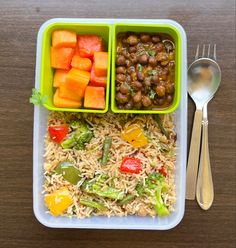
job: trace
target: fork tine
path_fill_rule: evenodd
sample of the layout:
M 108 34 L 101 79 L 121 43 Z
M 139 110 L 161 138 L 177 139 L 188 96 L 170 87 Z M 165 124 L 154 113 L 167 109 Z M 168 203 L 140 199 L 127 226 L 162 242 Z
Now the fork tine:
M 214 44 L 214 50 L 213 57 L 216 62 L 217 57 L 216 56 L 216 44 Z
M 199 55 L 199 45 L 198 43 L 196 52 L 195 56 L 195 60 L 197 60 Z
M 206 56 L 205 55 L 205 44 L 203 44 L 202 57 Z
M 210 56 L 211 44 L 209 44 L 208 47 L 207 57 L 209 58 Z

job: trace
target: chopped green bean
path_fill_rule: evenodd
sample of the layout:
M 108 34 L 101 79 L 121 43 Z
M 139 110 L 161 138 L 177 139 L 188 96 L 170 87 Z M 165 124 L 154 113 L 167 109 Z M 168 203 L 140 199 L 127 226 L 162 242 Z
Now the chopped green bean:
M 122 200 L 118 202 L 118 205 L 125 205 L 131 202 L 135 199 L 136 196 L 134 195 L 128 194 L 130 195 L 125 196 Z
M 112 138 L 108 136 L 106 136 L 104 141 L 103 148 L 103 154 L 101 159 L 101 163 L 103 166 L 106 165 L 109 159 L 109 151 L 111 147 L 112 143 Z
M 97 209 L 100 211 L 102 211 L 106 210 L 106 207 L 101 203 L 97 203 L 99 202 L 94 201 L 84 198 L 80 198 L 80 204 L 90 207 Z
M 169 134 L 167 130 L 163 127 L 162 121 L 159 115 L 158 114 L 154 116 L 156 117 L 154 117 L 162 133 L 168 138 L 169 138 Z

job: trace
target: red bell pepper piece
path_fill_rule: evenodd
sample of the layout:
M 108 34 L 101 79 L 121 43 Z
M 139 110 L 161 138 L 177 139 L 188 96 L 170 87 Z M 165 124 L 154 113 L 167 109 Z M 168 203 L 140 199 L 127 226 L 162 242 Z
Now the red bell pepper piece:
M 64 124 L 65 125 L 57 125 L 49 126 L 48 129 L 49 134 L 51 139 L 55 142 L 57 143 L 61 143 L 61 142 L 66 136 L 69 132 L 69 130 L 68 125 Z
M 132 173 L 136 174 L 140 173 L 140 172 L 142 169 L 141 165 L 141 161 L 138 159 L 129 157 L 125 157 L 127 158 L 124 158 L 120 167 L 120 171 L 127 173 Z
M 165 178 L 167 175 L 167 173 L 163 165 L 159 170 L 159 173 L 163 175 Z

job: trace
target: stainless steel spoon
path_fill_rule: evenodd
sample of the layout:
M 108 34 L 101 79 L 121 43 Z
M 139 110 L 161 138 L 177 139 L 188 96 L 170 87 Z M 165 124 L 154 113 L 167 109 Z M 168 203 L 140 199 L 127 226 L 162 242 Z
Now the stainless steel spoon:
M 195 103 L 196 105 L 191 141 L 188 160 L 186 190 L 186 199 L 194 200 L 196 194 L 199 205 L 204 209 L 208 209 L 211 205 L 213 201 L 214 195 L 213 185 L 210 166 L 208 143 L 208 121 L 203 122 L 202 145 L 201 158 L 199 172 L 197 181 L 197 176 L 199 160 L 199 156 L 201 136 L 202 117 L 207 121 L 207 104 L 213 97 L 219 86 L 221 79 L 221 71 L 219 66 L 216 62 L 216 45 L 214 45 L 213 59 L 210 58 L 210 46 L 209 44 L 207 54 L 205 57 L 205 44 L 203 47 L 201 58 L 199 58 L 199 46 L 198 44 L 195 60 L 190 66 L 188 70 L 188 90 L 189 94 Z M 204 107 L 204 116 L 202 116 L 202 111 Z M 197 191 L 196 188 L 196 183 L 197 185 Z

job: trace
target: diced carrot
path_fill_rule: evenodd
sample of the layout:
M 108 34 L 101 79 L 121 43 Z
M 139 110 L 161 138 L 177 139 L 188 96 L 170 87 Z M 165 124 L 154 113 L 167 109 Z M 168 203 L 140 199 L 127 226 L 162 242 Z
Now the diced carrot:
M 78 55 L 74 55 L 72 59 L 71 66 L 78 69 L 86 71 L 91 71 L 92 65 L 92 61 L 88 58 L 83 58 Z
M 94 67 L 96 76 L 107 76 L 108 60 L 108 53 L 106 52 L 94 52 Z
M 71 61 L 74 54 L 74 49 L 72 48 L 63 48 L 65 47 L 59 48 L 51 47 L 51 66 L 54 68 L 59 69 L 63 69 L 67 70 L 70 69 Z
M 62 85 L 61 85 L 59 89 L 60 89 L 59 91 L 59 95 L 61 98 L 65 98 L 75 101 L 81 101 L 81 94 L 79 94 L 76 92 L 68 89 L 66 85 L 66 84 Z
M 59 89 L 57 89 L 54 95 L 53 101 L 55 106 L 61 108 L 80 108 L 82 105 L 81 101 L 75 101 L 65 98 L 60 97 L 59 94 Z
M 52 46 L 56 48 L 61 47 L 72 47 L 72 48 L 76 47 L 77 40 L 77 36 L 75 32 L 67 30 L 55 30 L 52 34 Z
M 91 58 L 92 60 L 94 53 L 94 52 L 98 52 L 103 51 L 103 42 L 101 37 L 96 35 L 78 35 L 77 39 L 78 41 L 78 52 L 81 57 Z
M 74 91 L 74 93 L 75 93 L 82 98 L 84 97 L 84 92 L 89 82 L 90 78 L 90 73 L 86 71 L 83 71 L 78 69 L 72 68 L 68 73 L 66 78 L 66 82 L 65 84 L 68 89 Z
M 57 69 L 54 74 L 53 85 L 55 87 L 59 87 L 65 83 L 66 81 L 66 76 L 68 72 L 68 70 L 65 70 Z
M 90 78 L 90 84 L 91 86 L 106 87 L 107 79 L 106 75 L 104 78 L 103 76 L 101 77 L 96 76 L 95 73 L 94 66 L 92 66 Z
M 104 87 L 98 87 L 88 86 L 85 91 L 84 106 L 86 108 L 103 109 L 105 108 L 105 91 Z

